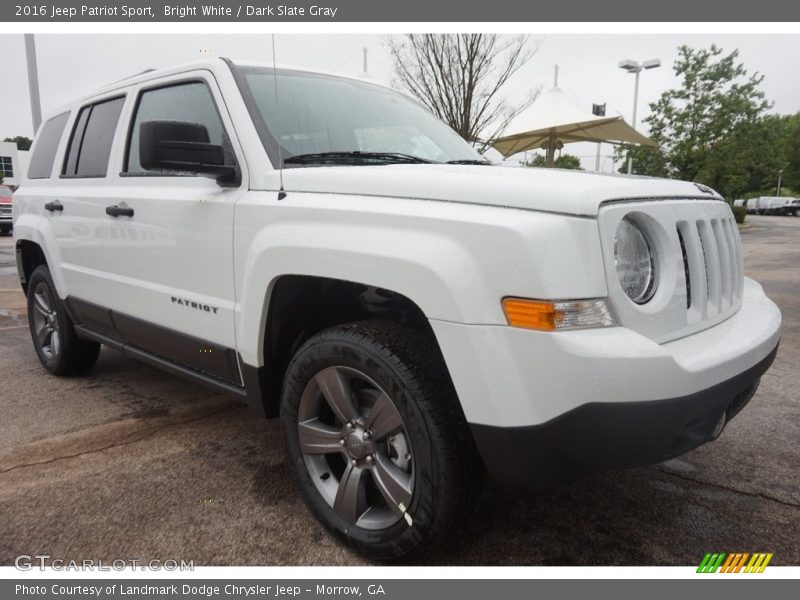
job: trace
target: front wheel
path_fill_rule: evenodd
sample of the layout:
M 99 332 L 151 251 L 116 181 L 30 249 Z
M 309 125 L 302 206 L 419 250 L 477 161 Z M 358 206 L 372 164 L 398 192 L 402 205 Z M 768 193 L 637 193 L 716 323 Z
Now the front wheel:
M 28 320 L 35 351 L 43 366 L 51 373 L 57 375 L 73 375 L 82 374 L 93 366 L 97 360 L 101 344 L 80 339 L 76 335 L 73 324 L 56 292 L 51 276 L 47 267 L 43 265 L 36 268 L 30 278 L 28 285 L 27 298 Z
M 333 533 L 364 555 L 383 560 L 399 558 L 422 546 L 438 542 L 454 524 L 465 516 L 480 489 L 482 466 L 439 350 L 428 337 L 392 322 L 368 321 L 333 327 L 313 336 L 297 352 L 287 370 L 282 397 L 281 418 L 287 454 L 296 474 L 302 494 L 316 517 Z

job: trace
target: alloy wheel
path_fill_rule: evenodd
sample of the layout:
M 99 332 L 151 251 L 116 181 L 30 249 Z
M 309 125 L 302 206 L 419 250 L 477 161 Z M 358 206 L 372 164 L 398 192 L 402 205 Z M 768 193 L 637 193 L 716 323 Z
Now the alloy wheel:
M 46 359 L 51 360 L 58 357 L 61 349 L 61 337 L 56 306 L 52 292 L 46 282 L 39 282 L 33 291 L 33 311 L 32 316 L 35 342 Z
M 298 414 L 298 429 L 300 450 L 312 481 L 324 500 L 342 519 L 361 528 L 375 530 L 387 528 L 403 518 L 410 519 L 407 513 L 414 492 L 414 457 L 402 416 L 388 394 L 372 379 L 364 373 L 350 367 L 334 366 L 319 371 L 307 384 L 300 400 Z

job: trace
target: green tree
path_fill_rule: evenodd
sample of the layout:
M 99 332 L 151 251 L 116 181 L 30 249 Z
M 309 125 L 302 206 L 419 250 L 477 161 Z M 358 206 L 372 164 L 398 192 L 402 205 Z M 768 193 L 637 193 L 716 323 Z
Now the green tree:
M 23 136 L 17 136 L 13 137 L 7 137 L 2 141 L 16 143 L 19 151 L 20 150 L 26 151 L 29 150 L 32 144 L 32 140 L 30 138 Z
M 582 170 L 581 161 L 577 156 L 569 154 L 561 154 L 555 159 L 555 168 L 578 170 Z M 521 164 L 526 167 L 546 167 L 546 159 L 545 155 L 539 154 L 534 154 L 533 158 L 527 161 L 521 161 Z
M 669 177 L 670 173 L 668 156 L 661 148 L 657 148 L 641 146 L 616 146 L 614 153 L 614 158 L 615 162 L 622 161 L 622 165 L 618 171 L 627 173 L 627 160 L 628 156 L 632 156 L 632 173 L 638 175 L 646 175 L 656 177 Z
M 785 142 L 785 166 L 783 176 L 783 180 L 786 187 L 795 190 L 800 190 L 800 113 L 787 118 L 787 128 L 788 130 Z
M 699 170 L 696 179 L 718 190 L 729 198 L 739 197 L 744 193 L 753 190 L 767 191 L 774 188 L 778 171 L 785 163 L 785 144 L 788 131 L 786 117 L 770 115 L 751 122 L 743 123 L 727 137 L 718 142 Z
M 735 170 L 741 168 L 743 159 L 731 162 L 745 146 L 754 147 L 751 135 L 771 125 L 760 122 L 765 112 L 771 106 L 760 87 L 764 77 L 757 73 L 750 75 L 744 65 L 738 61 L 738 50 L 725 55 L 720 47 L 713 45 L 708 49 L 694 49 L 687 46 L 679 46 L 679 57 L 672 68 L 681 82 L 679 87 L 664 92 L 656 102 L 650 104 L 651 114 L 643 121 L 648 125 L 651 138 L 659 144 L 660 153 L 638 148 L 631 150 L 636 171 L 644 174 L 665 175 L 685 180 L 696 181 L 713 186 L 725 196 L 732 195 L 747 177 L 736 175 Z M 643 164 L 637 168 L 637 156 Z M 623 148 L 621 154 L 626 155 L 628 150 Z

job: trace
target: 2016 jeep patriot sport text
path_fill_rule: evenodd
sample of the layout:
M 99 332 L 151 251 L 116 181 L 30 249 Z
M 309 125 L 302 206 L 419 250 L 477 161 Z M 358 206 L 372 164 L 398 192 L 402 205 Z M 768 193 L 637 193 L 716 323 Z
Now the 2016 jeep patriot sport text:
M 503 481 L 545 489 L 589 470 L 653 463 L 676 456 L 714 438 L 751 398 L 776 353 L 781 315 L 756 282 L 744 277 L 739 235 L 729 206 L 711 189 L 688 182 L 490 166 L 464 141 L 415 102 L 392 90 L 360 80 L 218 60 L 137 75 L 55 112 L 38 131 L 28 174 L 14 198 L 17 261 L 35 349 L 46 370 L 57 375 L 79 374 L 93 367 L 102 344 L 247 401 L 264 416 L 281 418 L 288 461 L 311 511 L 332 531 L 367 556 L 392 559 L 439 539 L 470 510 L 485 470 Z

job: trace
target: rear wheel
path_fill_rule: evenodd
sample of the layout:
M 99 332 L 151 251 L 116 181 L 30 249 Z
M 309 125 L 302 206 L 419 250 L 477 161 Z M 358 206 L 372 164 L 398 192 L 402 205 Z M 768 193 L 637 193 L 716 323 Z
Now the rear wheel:
M 56 375 L 74 375 L 84 373 L 94 365 L 99 355 L 100 344 L 79 339 L 75 332 L 73 324 L 56 292 L 48 268 L 43 265 L 35 269 L 29 280 L 27 302 L 29 326 L 35 350 L 43 366 L 50 372 Z
M 376 559 L 394 559 L 408 554 L 420 546 L 435 543 L 470 509 L 480 488 L 483 469 L 441 356 L 432 341 L 412 330 L 390 322 L 371 321 L 333 327 L 310 338 L 292 359 L 284 383 L 281 417 L 287 452 L 306 502 L 317 517 L 329 530 L 362 553 Z

